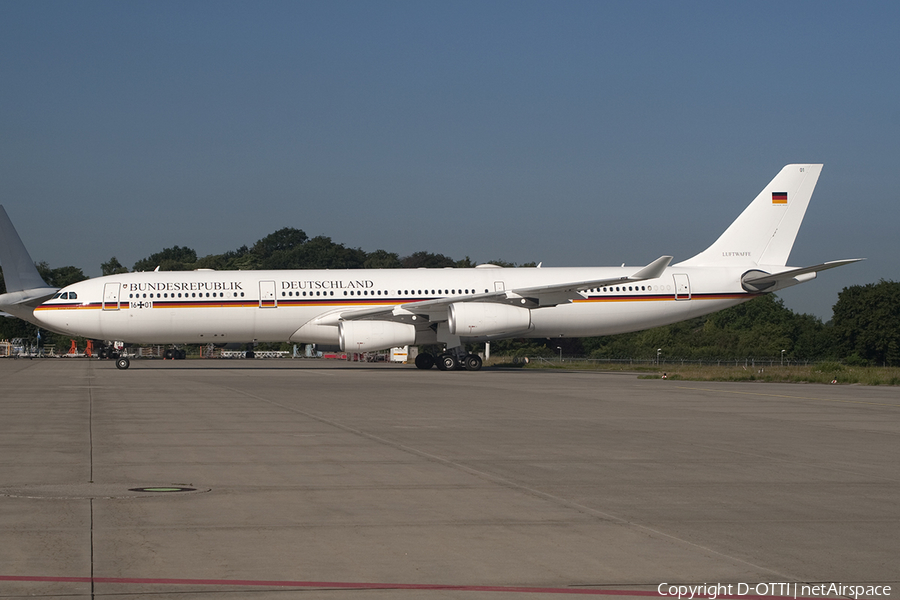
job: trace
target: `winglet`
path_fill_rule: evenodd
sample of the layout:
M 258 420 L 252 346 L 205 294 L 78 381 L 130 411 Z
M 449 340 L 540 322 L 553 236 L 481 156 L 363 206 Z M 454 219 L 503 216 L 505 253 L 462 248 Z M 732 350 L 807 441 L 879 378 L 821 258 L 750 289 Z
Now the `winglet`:
M 633 275 L 627 278 L 630 281 L 635 281 L 653 279 L 660 277 L 674 258 L 671 256 L 662 256 L 657 259 Z

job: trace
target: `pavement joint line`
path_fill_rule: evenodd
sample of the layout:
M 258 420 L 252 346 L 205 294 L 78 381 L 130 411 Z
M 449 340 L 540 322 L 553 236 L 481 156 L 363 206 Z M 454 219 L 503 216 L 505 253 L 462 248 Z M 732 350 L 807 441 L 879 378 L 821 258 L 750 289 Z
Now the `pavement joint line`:
M 791 399 L 817 401 L 843 403 L 857 404 L 888 407 L 895 408 L 900 408 L 900 404 L 888 404 L 860 401 L 834 399 L 776 394 L 769 394 L 757 392 L 749 392 L 720 389 L 716 389 L 681 386 L 672 386 L 677 389 L 681 389 L 695 391 L 718 392 L 729 394 L 758 396 L 765 397 Z
M 697 443 L 696 446 L 734 455 L 752 457 L 766 460 L 767 461 L 806 467 L 807 468 L 824 470 L 827 472 L 837 472 L 857 476 L 861 476 L 874 477 L 870 474 L 864 474 L 857 471 L 830 466 L 826 467 L 817 463 L 805 461 L 800 461 L 757 453 L 749 451 Z M 892 478 L 881 476 L 876 476 L 884 482 L 896 482 L 897 478 Z M 883 485 L 874 483 L 870 485 Z
M 93 385 L 95 376 L 93 363 L 89 363 L 88 389 L 89 405 L 89 460 L 90 464 L 89 469 L 89 483 L 93 484 Z M 90 522 L 90 533 L 89 537 L 90 551 L 91 599 L 94 600 L 96 592 L 96 585 L 94 581 L 95 573 L 94 523 L 94 498 L 89 498 Z
M 593 589 L 581 586 L 561 587 L 435 584 L 411 583 L 387 583 L 303 581 L 208 579 L 84 577 L 10 576 L 0 575 L 0 581 L 82 583 L 165 585 L 194 585 L 256 587 L 313 588 L 323 590 L 384 590 L 407 591 L 444 591 L 526 593 L 564 595 L 598 595 L 664 597 L 660 592 L 651 590 Z M 716 597 L 727 600 L 822 600 L 814 597 L 773 595 L 726 595 Z M 806 584 L 806 581 L 792 581 L 793 584 Z
M 642 524 L 631 521 L 613 514 L 588 507 L 483 471 L 383 438 L 320 416 L 303 411 L 243 390 L 223 386 L 223 388 L 279 407 L 317 421 L 394 448 L 462 471 L 495 484 L 555 503 L 598 518 L 613 521 L 657 535 L 704 552 L 710 553 L 759 570 L 771 573 L 785 580 L 798 581 L 797 577 L 735 557 Z

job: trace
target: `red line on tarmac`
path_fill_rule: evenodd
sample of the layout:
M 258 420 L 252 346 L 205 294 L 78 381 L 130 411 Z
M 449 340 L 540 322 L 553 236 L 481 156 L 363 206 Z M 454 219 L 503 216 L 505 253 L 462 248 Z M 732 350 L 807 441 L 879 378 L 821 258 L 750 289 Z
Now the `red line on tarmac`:
M 480 592 L 599 595 L 669 597 L 654 591 L 571 588 L 557 588 L 430 584 L 375 583 L 343 582 L 289 581 L 206 579 L 136 578 L 21 576 L 8 576 L 0 575 L 0 581 L 37 582 L 132 584 L 159 585 L 198 585 L 221 586 L 319 588 L 326 589 L 349 589 L 418 590 Z M 794 597 L 790 596 L 730 595 L 718 595 L 716 599 L 736 600 L 822 600 L 817 598 Z

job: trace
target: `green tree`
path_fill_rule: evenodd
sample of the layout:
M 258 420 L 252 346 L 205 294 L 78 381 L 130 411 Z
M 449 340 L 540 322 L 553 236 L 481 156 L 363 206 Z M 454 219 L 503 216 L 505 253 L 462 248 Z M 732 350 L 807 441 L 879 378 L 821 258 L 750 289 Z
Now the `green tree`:
M 58 287 L 60 288 L 88 279 L 81 269 L 73 266 L 68 266 L 51 269 L 46 262 L 40 262 L 35 265 L 40 275 L 45 282 L 52 287 Z
M 101 263 L 101 271 L 104 276 L 123 273 L 127 273 L 128 269 L 121 264 L 114 255 L 110 260 L 104 263 Z
M 846 287 L 839 293 L 838 300 L 833 309 L 833 324 L 834 342 L 841 357 L 851 357 L 864 360 L 877 365 L 900 366 L 900 282 L 882 280 L 878 283 Z
M 236 250 L 230 251 L 217 255 L 208 255 L 198 259 L 195 264 L 195 268 L 211 269 L 218 270 L 248 270 L 257 269 L 259 264 L 258 257 L 255 256 L 245 244 Z
M 268 268 L 289 269 L 357 269 L 362 267 L 366 259 L 366 253 L 360 249 L 347 248 L 342 244 L 335 243 L 328 236 L 318 236 L 309 240 L 301 246 L 297 247 L 290 251 L 273 255 L 282 258 L 283 262 L 275 264 Z
M 379 249 L 371 253 L 368 253 L 363 264 L 363 268 L 373 268 L 382 269 L 401 268 L 402 265 L 399 258 L 398 254 Z
M 701 359 L 780 358 L 783 349 L 789 358 L 829 358 L 829 330 L 814 316 L 796 314 L 784 307 L 783 301 L 773 295 L 764 295 L 734 307 L 706 316 L 644 331 L 582 340 L 585 350 L 596 358 L 655 358 L 657 349 L 662 349 L 662 356 L 670 358 Z
M 279 266 L 291 263 L 289 255 L 294 252 L 298 252 L 307 241 L 308 237 L 304 231 L 294 228 L 286 227 L 266 236 L 255 243 L 250 251 L 254 258 L 253 262 L 258 268 L 265 269 L 292 268 L 288 266 Z
M 133 271 L 137 272 L 146 271 L 152 271 L 158 268 L 161 271 L 178 271 L 193 270 L 197 261 L 197 255 L 195 250 L 187 247 L 175 246 L 167 248 L 135 263 Z
M 403 268 L 437 268 L 452 267 L 456 266 L 456 261 L 446 256 L 439 254 L 435 254 L 423 251 L 419 251 L 400 259 Z

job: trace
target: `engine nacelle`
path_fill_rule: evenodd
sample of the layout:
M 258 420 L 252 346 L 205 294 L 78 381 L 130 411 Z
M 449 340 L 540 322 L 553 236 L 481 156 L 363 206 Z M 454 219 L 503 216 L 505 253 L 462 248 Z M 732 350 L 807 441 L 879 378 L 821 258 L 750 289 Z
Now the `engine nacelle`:
M 466 337 L 473 337 L 488 336 L 528 331 L 531 327 L 531 311 L 525 308 L 496 303 L 474 302 L 460 302 L 449 305 L 449 330 L 451 334 Z
M 339 343 L 342 351 L 355 352 L 363 352 L 387 349 L 393 347 L 409 345 L 415 342 L 416 334 L 415 327 L 409 324 L 378 320 L 374 321 L 340 321 L 339 326 Z

